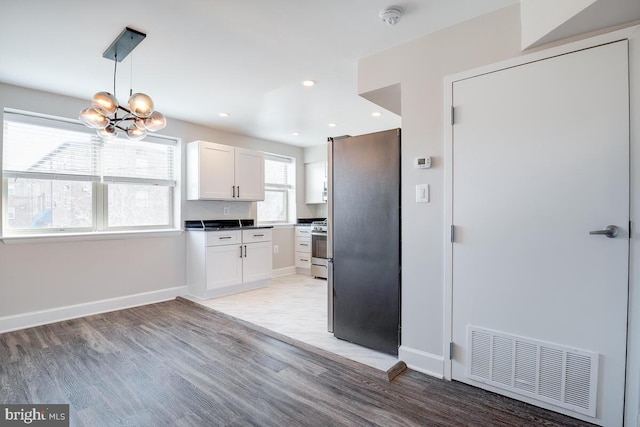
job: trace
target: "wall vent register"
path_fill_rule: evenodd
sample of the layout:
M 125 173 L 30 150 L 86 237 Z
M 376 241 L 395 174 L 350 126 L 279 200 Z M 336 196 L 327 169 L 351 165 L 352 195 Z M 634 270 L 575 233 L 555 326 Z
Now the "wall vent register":
M 471 379 L 564 408 L 578 413 L 596 417 L 596 407 L 599 355 L 595 353 L 490 330 L 468 325 L 468 346 L 470 358 L 467 368 L 467 376 Z

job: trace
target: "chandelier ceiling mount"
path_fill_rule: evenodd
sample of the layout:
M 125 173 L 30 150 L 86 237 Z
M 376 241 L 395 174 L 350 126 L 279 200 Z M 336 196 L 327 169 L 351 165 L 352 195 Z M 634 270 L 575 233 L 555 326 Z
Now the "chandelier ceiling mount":
M 114 61 L 114 83 L 113 94 L 106 92 L 99 92 L 94 95 L 91 107 L 85 109 L 80 112 L 79 118 L 86 126 L 96 129 L 98 135 L 104 138 L 111 138 L 117 136 L 119 130 L 124 132 L 129 139 L 140 140 L 144 138 L 148 131 L 153 132 L 166 127 L 166 118 L 159 112 L 154 110 L 154 104 L 151 98 L 143 93 L 134 93 L 130 88 L 128 108 L 119 104 L 115 95 L 117 64 L 126 58 L 139 43 L 146 37 L 145 33 L 126 27 L 104 52 L 103 57 Z

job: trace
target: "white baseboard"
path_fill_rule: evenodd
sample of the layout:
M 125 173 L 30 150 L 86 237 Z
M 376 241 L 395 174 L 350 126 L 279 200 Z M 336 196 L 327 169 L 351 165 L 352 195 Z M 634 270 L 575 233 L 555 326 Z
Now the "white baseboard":
M 188 286 L 177 287 L 120 297 L 44 310 L 15 315 L 0 317 L 0 333 L 8 332 L 42 325 L 76 318 L 90 315 L 119 310 L 154 303 L 170 300 L 178 296 L 184 295 L 188 293 Z
M 203 300 L 225 296 L 239 293 L 257 289 L 267 287 L 269 284 L 269 279 L 265 279 L 252 282 L 244 283 L 208 290 L 203 293 L 192 293 L 188 294 L 199 300 Z
M 289 275 L 296 274 L 296 270 L 295 266 L 290 266 L 292 267 L 288 267 L 277 269 L 272 270 L 272 277 L 280 277 Z
M 442 379 L 444 376 L 444 357 L 417 350 L 403 345 L 399 347 L 399 359 L 406 363 L 407 367 L 416 371 L 435 377 Z

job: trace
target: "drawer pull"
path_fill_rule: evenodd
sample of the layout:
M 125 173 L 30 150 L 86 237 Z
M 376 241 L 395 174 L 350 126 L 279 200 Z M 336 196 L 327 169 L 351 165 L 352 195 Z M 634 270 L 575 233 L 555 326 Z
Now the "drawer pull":
M 264 234 L 254 234 L 253 237 L 264 237 Z
M 310 260 L 306 259 L 302 259 L 301 257 L 300 261 L 308 262 Z
M 222 236 L 224 237 L 219 237 L 220 240 L 229 239 L 233 238 L 230 236 Z
M 309 245 L 305 243 L 301 243 L 298 245 L 303 246 L 309 246 Z

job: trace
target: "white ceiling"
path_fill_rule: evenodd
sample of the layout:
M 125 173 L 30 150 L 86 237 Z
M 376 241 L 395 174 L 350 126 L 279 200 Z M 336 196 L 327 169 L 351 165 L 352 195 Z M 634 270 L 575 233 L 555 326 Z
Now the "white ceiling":
M 118 67 L 117 95 L 121 102 L 126 102 L 132 74 L 134 92 L 145 92 L 154 98 L 157 109 L 167 116 L 233 132 L 299 146 L 311 146 L 324 143 L 327 137 L 347 134 L 356 135 L 400 126 L 400 117 L 357 96 L 357 59 L 519 1 L 515 0 L 419 0 L 394 2 L 390 0 L 116 0 L 100 2 L 75 0 L 0 0 L 0 82 L 82 98 L 89 100 L 95 92 L 113 89 L 113 61 L 102 58 L 103 52 L 127 25 L 147 34 L 147 38 Z M 399 5 L 406 11 L 397 26 L 388 26 L 379 19 L 378 11 L 392 5 Z M 300 83 L 305 79 L 317 80 L 317 86 L 305 88 Z M 383 113 L 378 119 L 370 116 L 375 110 Z M 231 117 L 221 118 L 219 112 L 229 112 Z

